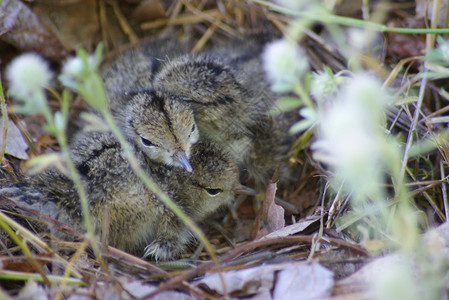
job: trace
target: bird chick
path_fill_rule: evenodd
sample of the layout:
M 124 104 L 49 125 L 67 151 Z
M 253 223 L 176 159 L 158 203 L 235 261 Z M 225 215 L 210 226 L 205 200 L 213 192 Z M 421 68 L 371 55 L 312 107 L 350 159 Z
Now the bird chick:
M 140 146 L 143 151 L 151 160 L 168 165 L 183 168 L 191 172 L 193 170 L 189 161 L 191 147 L 198 141 L 199 132 L 196 126 L 191 107 L 186 103 L 177 101 L 178 96 L 168 93 L 161 93 L 150 87 L 149 78 L 153 62 L 144 55 L 142 51 L 132 50 L 116 57 L 103 67 L 102 75 L 108 100 L 109 107 L 121 130 L 130 142 Z
M 285 157 L 292 141 L 287 134 L 288 120 L 285 115 L 273 117 L 269 112 L 276 109 L 275 102 L 279 95 L 272 92 L 265 78 L 260 57 L 262 44 L 252 41 L 238 45 L 210 49 L 195 55 L 188 54 L 187 47 L 177 46 L 171 40 L 156 40 L 125 52 L 106 68 L 103 74 L 109 95 L 111 109 L 116 116 L 126 117 L 124 108 L 129 103 L 129 99 L 122 96 L 122 89 L 141 92 L 146 89 L 154 90 L 162 99 L 169 100 L 175 98 L 191 105 L 195 118 L 200 134 L 212 140 L 229 152 L 239 164 L 243 181 L 252 183 L 261 188 L 265 187 L 274 171 Z M 195 140 L 191 137 L 186 145 L 193 144 Z M 280 172 L 280 178 L 286 177 L 286 172 Z M 186 115 L 192 111 L 187 109 L 181 112 Z M 172 143 L 168 148 L 173 149 Z
M 275 102 L 278 96 L 269 90 L 269 85 L 265 80 L 259 57 L 256 49 L 249 53 L 239 49 L 229 51 L 215 50 L 196 55 L 183 55 L 166 60 L 155 74 L 152 80 L 152 85 L 157 89 L 175 93 L 182 99 L 192 105 L 195 115 L 195 119 L 201 134 L 225 148 L 236 159 L 244 173 L 244 178 L 263 186 L 267 184 L 276 168 L 284 158 L 289 148 L 290 140 L 287 134 L 287 128 L 288 124 L 286 118 L 272 116 L 269 111 L 275 109 Z
M 129 94 L 130 99 L 125 106 L 113 111 L 117 124 L 124 134 L 130 143 L 134 145 L 147 155 L 150 160 L 172 166 L 182 168 L 190 172 L 193 170 L 189 160 L 192 145 L 198 141 L 199 137 L 199 131 L 195 123 L 193 112 L 190 106 L 184 102 L 179 100 L 177 96 L 166 93 L 162 94 L 155 90 L 146 90 Z
M 104 83 L 108 98 L 115 101 L 120 98 L 124 91 L 136 90 L 144 88 L 148 88 L 152 77 L 155 71 L 166 58 L 179 56 L 182 53 L 186 53 L 190 47 L 190 41 L 186 41 L 182 44 L 172 38 L 160 38 L 152 41 L 147 41 L 142 45 L 129 49 L 103 62 L 100 69 Z
M 72 158 L 80 174 L 88 196 L 89 210 L 95 231 L 100 234 L 107 229 L 110 245 L 139 255 L 145 250 L 145 256 L 149 255 L 158 260 L 170 259 L 181 253 L 192 238 L 192 234 L 180 219 L 160 201 L 159 197 L 148 189 L 133 171 L 122 151 L 121 145 L 110 132 L 88 132 L 77 136 L 72 147 Z M 210 142 L 200 141 L 192 147 L 191 160 L 193 172 L 148 160 L 147 156 L 136 149 L 136 155 L 146 173 L 172 198 L 193 220 L 200 222 L 220 207 L 231 203 L 236 192 L 243 191 L 238 179 L 238 169 L 233 159 Z M 2 187 L 0 194 L 36 210 L 44 212 L 55 219 L 69 224 L 79 231 L 85 230 L 79 198 L 71 180 L 59 171 L 53 169 L 28 177 L 24 182 Z M 103 218 L 105 209 L 109 214 L 109 222 Z
M 195 145 L 192 150 L 192 164 L 194 171 L 191 175 L 183 170 L 175 169 L 167 174 L 166 170 L 162 170 L 163 183 L 178 190 L 172 198 L 179 206 L 183 208 L 184 212 L 196 222 L 201 223 L 220 209 L 231 204 L 236 194 L 240 194 L 255 195 L 255 191 L 239 183 L 239 173 L 237 164 L 229 154 L 219 148 L 216 144 L 202 140 Z M 165 208 L 165 214 L 170 217 L 161 218 L 156 239 L 145 248 L 145 256 L 152 256 L 157 257 L 162 253 L 178 253 L 193 238 L 190 232 L 179 218 Z

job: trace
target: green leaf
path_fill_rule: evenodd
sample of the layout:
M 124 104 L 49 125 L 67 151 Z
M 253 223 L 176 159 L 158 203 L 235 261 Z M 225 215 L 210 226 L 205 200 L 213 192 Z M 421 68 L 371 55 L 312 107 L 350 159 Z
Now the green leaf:
M 62 103 L 61 110 L 66 121 L 68 119 L 69 115 L 69 101 L 70 93 L 68 90 L 64 89 L 62 95 Z
M 53 153 L 49 154 L 43 154 L 35 157 L 26 162 L 27 167 L 33 168 L 29 171 L 32 173 L 37 173 L 51 166 L 62 166 L 63 164 L 63 159 L 61 153 Z
M 83 48 L 81 47 L 77 49 L 77 56 L 82 59 L 83 63 L 83 71 L 81 75 L 82 78 L 84 78 L 88 76 L 90 71 L 88 59 L 88 54 L 86 50 Z
M 289 132 L 291 134 L 295 134 L 297 133 L 305 130 L 308 129 L 314 125 L 314 123 L 313 121 L 308 119 L 304 119 L 295 123 L 295 124 L 290 127 Z
M 54 129 L 62 133 L 65 131 L 66 119 L 62 112 L 61 111 L 57 111 L 54 115 Z
M 408 96 L 410 97 L 405 97 L 394 99 L 394 105 L 399 106 L 408 104 L 417 102 L 419 98 L 416 96 Z
M 100 42 L 97 47 L 95 51 L 95 60 L 93 68 L 96 70 L 99 66 L 102 60 L 102 57 L 104 48 L 104 44 L 101 42 Z
M 84 85 L 83 96 L 86 101 L 93 107 L 100 112 L 105 110 L 107 107 L 107 100 L 102 81 L 100 77 L 97 73 L 93 73 L 85 80 Z
M 298 154 L 303 148 L 310 139 L 315 129 L 315 124 L 309 128 L 301 134 L 301 135 L 295 142 L 292 148 L 293 150 L 294 148 L 294 153 L 293 157 L 297 156 Z
M 279 113 L 293 110 L 298 108 L 302 105 L 302 101 L 298 98 L 294 97 L 282 97 L 277 100 L 276 105 L 275 107 L 270 110 L 270 113 L 274 114 L 275 113 Z
M 58 132 L 58 130 L 53 123 L 49 124 L 51 123 L 47 123 L 42 126 L 42 127 L 45 131 L 52 135 L 56 136 Z
M 317 119 L 317 114 L 315 109 L 313 108 L 307 107 L 303 107 L 299 112 L 300 115 L 304 117 L 304 118 L 309 120 L 313 122 L 315 122 Z
M 445 98 L 447 100 L 449 100 L 449 91 L 448 93 L 445 89 L 441 88 L 439 91 L 441 96 Z
M 421 74 L 418 74 L 417 77 L 420 78 L 438 79 L 448 78 L 449 76 L 449 71 L 447 72 L 442 73 L 432 72 L 425 72 Z
M 96 114 L 83 112 L 80 116 L 83 120 L 85 120 L 87 124 L 83 127 L 83 130 L 88 131 L 106 131 L 110 130 L 110 128 L 107 123 L 103 118 Z

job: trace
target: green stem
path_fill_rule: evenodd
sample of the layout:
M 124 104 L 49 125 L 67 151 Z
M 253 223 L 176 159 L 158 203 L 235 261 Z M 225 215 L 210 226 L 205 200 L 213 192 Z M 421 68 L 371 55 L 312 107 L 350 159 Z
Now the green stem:
M 56 136 L 62 152 L 65 161 L 69 170 L 71 177 L 79 196 L 85 225 L 91 242 L 92 247 L 97 258 L 100 264 L 106 272 L 108 271 L 107 267 L 104 263 L 100 252 L 97 244 L 95 240 L 95 235 L 90 217 L 89 206 L 85 189 L 77 170 L 71 158 L 70 151 L 68 145 L 66 136 L 64 130 L 55 126 L 54 118 L 51 110 L 46 99 L 45 99 L 42 112 L 46 120 L 48 126 L 50 130 L 54 132 Z
M 363 0 L 363 9 L 362 7 L 363 18 L 364 20 L 368 20 L 370 18 L 369 11 L 369 0 Z
M 126 156 L 129 160 L 130 164 L 134 171 L 150 190 L 158 195 L 162 202 L 174 212 L 198 238 L 204 245 L 207 250 L 210 254 L 213 261 L 218 265 L 218 261 L 213 246 L 211 245 L 202 231 L 191 218 L 189 218 L 177 204 L 170 199 L 166 193 L 161 190 L 158 186 L 144 171 L 139 164 L 133 152 L 131 147 L 115 123 L 114 119 L 110 112 L 105 108 L 101 113 L 102 113 L 115 136 L 116 136 L 122 146 Z
M 250 0 L 253 2 L 266 6 L 275 11 L 288 15 L 315 20 L 315 21 L 327 24 L 337 24 L 345 26 L 359 27 L 381 32 L 388 32 L 408 34 L 445 34 L 449 33 L 449 28 L 435 28 L 431 29 L 421 28 L 404 28 L 392 27 L 368 21 L 366 21 L 354 18 L 340 16 L 332 14 L 323 9 L 318 12 L 314 12 L 309 10 L 301 11 L 297 11 L 282 7 L 273 3 L 261 0 Z
M 5 221 L 4 219 L 9 218 L 1 212 L 0 213 L 0 225 L 8 234 L 13 240 L 21 249 L 29 261 L 38 272 L 39 272 L 40 276 L 36 275 L 48 286 L 50 286 L 50 282 L 47 275 L 45 273 L 42 268 L 39 264 L 34 258 L 30 250 L 26 244 L 20 239 L 12 229 Z
M 46 98 L 43 92 L 37 96 L 38 98 L 42 97 L 42 103 L 46 103 L 42 107 L 43 110 L 41 112 L 45 118 L 47 124 L 46 124 L 50 130 L 50 131 L 54 131 L 52 132 L 48 132 L 57 135 L 59 134 L 58 130 L 56 129 L 54 125 L 54 121 L 53 114 L 49 106 Z
M 0 270 L 0 279 L 9 280 L 23 280 L 21 281 L 34 280 L 39 282 L 43 282 L 43 279 L 38 274 L 32 273 L 21 272 L 5 270 Z M 79 279 L 73 278 L 66 278 L 59 276 L 51 275 L 47 275 L 47 277 L 50 283 L 60 283 L 66 280 L 68 284 L 81 285 L 85 286 L 87 284 L 86 283 Z
M 100 252 L 97 244 L 95 240 L 95 235 L 90 216 L 89 206 L 86 192 L 83 184 L 76 168 L 70 156 L 70 152 L 65 134 L 62 132 L 58 131 L 57 138 L 61 148 L 66 163 L 70 173 L 71 177 L 79 196 L 86 229 L 88 233 L 91 244 L 95 254 L 100 264 L 104 270 L 108 271 L 107 267 L 104 263 Z
M 434 29 L 438 26 L 438 23 L 439 9 L 441 2 L 441 0 L 434 0 L 433 2 L 431 22 L 431 28 Z M 428 37 L 427 35 L 426 47 L 427 49 L 425 50 L 432 49 L 433 49 L 435 44 L 435 35 L 429 35 Z
M 301 82 L 297 82 L 294 86 L 293 88 L 295 93 L 300 97 L 303 102 L 307 107 L 315 109 L 314 105 L 308 94 L 305 90 Z
M 4 128 L 3 133 L 4 131 L 3 141 L 3 145 L 0 157 L 0 162 L 3 161 L 4 156 L 6 151 L 6 143 L 8 127 L 8 118 L 6 104 L 3 89 L 1 81 L 1 77 L 0 79 L 0 94 L 1 102 L 2 114 L 4 122 Z M 0 2 L 1 4 L 1 0 Z

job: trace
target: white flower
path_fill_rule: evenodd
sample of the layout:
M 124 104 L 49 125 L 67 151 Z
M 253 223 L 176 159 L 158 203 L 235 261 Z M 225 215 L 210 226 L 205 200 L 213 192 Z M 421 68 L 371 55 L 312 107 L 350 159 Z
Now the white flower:
M 447 40 L 442 43 L 440 43 L 439 42 L 437 50 L 441 53 L 442 59 L 445 61 L 443 62 L 449 63 L 449 40 L 448 42 Z
M 366 47 L 369 43 L 370 39 L 370 35 L 366 30 L 357 28 L 352 28 L 348 30 L 349 38 L 349 43 L 351 47 L 359 51 L 360 51 L 366 48 Z
M 71 57 L 66 60 L 63 65 L 62 72 L 65 76 L 72 77 L 79 77 L 82 73 L 84 69 L 83 62 L 81 58 L 79 57 Z
M 264 68 L 267 74 L 269 81 L 273 84 L 272 89 L 278 91 L 287 91 L 291 89 L 294 84 L 300 80 L 300 79 L 308 69 L 309 65 L 304 51 L 296 44 L 285 39 L 283 39 L 271 43 L 267 46 L 263 54 Z
M 62 132 L 65 130 L 66 121 L 64 115 L 61 111 L 56 111 L 54 115 L 54 124 L 57 129 Z
M 9 66 L 6 75 L 10 83 L 10 93 L 19 99 L 24 100 L 35 97 L 43 93 L 43 88 L 48 86 L 52 78 L 52 74 L 46 61 L 36 54 L 28 53 L 15 58 Z
M 87 67 L 84 63 L 82 58 L 77 56 L 75 57 L 68 58 L 64 63 L 62 70 L 62 74 L 65 76 L 73 78 L 78 78 L 82 76 L 83 74 L 87 69 L 92 70 L 95 68 L 95 58 L 92 54 L 87 57 Z
M 371 285 L 370 294 L 372 299 L 386 300 L 403 299 L 415 300 L 422 299 L 437 299 L 440 297 L 429 297 L 428 289 L 425 294 L 423 287 L 425 287 L 425 279 L 421 278 L 416 270 L 417 266 L 413 266 L 410 259 L 408 259 L 399 254 L 391 254 L 373 262 L 373 265 L 369 266 L 374 270 L 380 270 L 380 272 L 373 272 L 371 279 Z
M 379 118 L 382 114 L 386 96 L 382 90 L 380 84 L 376 79 L 365 74 L 355 74 L 354 79 L 348 80 L 335 102 L 321 113 L 319 130 L 320 138 L 314 145 L 314 157 L 331 165 L 338 178 L 345 180 L 354 191 L 359 194 L 369 195 L 375 193 L 382 179 L 381 175 L 385 167 L 383 148 L 386 142 L 382 129 L 381 119 Z
M 60 81 L 61 81 L 63 85 L 73 90 L 76 90 L 78 84 L 78 80 L 82 75 L 85 68 L 82 59 L 79 57 L 71 57 L 65 61 L 63 65 L 62 72 L 58 77 Z
M 87 66 L 84 62 L 82 58 L 78 56 L 69 58 L 65 61 L 63 66 L 61 76 L 60 74 L 59 79 L 63 84 L 63 85 L 75 91 L 79 82 L 79 81 L 83 79 L 88 73 L 94 71 L 96 67 L 96 63 L 95 56 L 89 55 L 87 58 Z
M 354 176 L 353 175 L 366 171 L 370 172 L 371 167 L 367 167 L 367 163 L 377 156 L 376 138 L 373 134 L 373 129 L 366 116 L 367 112 L 346 103 L 338 103 L 326 112 L 323 116 L 320 128 L 322 139 L 323 150 L 331 155 L 332 159 L 328 161 L 345 174 L 345 177 L 349 175 L 359 179 L 361 174 Z
M 364 106 L 366 110 L 372 113 L 371 116 L 378 118 L 383 112 L 385 106 L 391 103 L 392 99 L 390 95 L 383 90 L 382 85 L 378 79 L 371 75 L 366 73 L 357 73 L 352 80 L 348 80 L 345 85 L 343 91 L 344 96 L 347 101 L 350 101 L 356 104 Z
M 325 71 L 320 71 L 313 74 L 311 84 L 311 93 L 317 102 L 322 102 L 331 97 L 334 97 L 338 91 L 340 86 L 347 78 L 340 72 L 334 75 L 330 69 L 326 69 Z

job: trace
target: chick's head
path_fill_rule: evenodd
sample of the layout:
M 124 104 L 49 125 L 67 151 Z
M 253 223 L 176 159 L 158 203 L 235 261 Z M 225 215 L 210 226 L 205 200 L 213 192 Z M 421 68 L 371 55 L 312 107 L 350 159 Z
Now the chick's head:
M 195 122 L 193 112 L 189 104 L 178 100 L 175 95 L 158 92 L 154 90 L 146 90 L 134 94 L 125 109 L 126 120 L 124 125 L 125 131 L 125 135 L 151 160 L 171 166 L 182 168 L 191 173 L 193 169 L 189 159 L 191 155 L 191 147 L 199 140 L 199 132 Z

